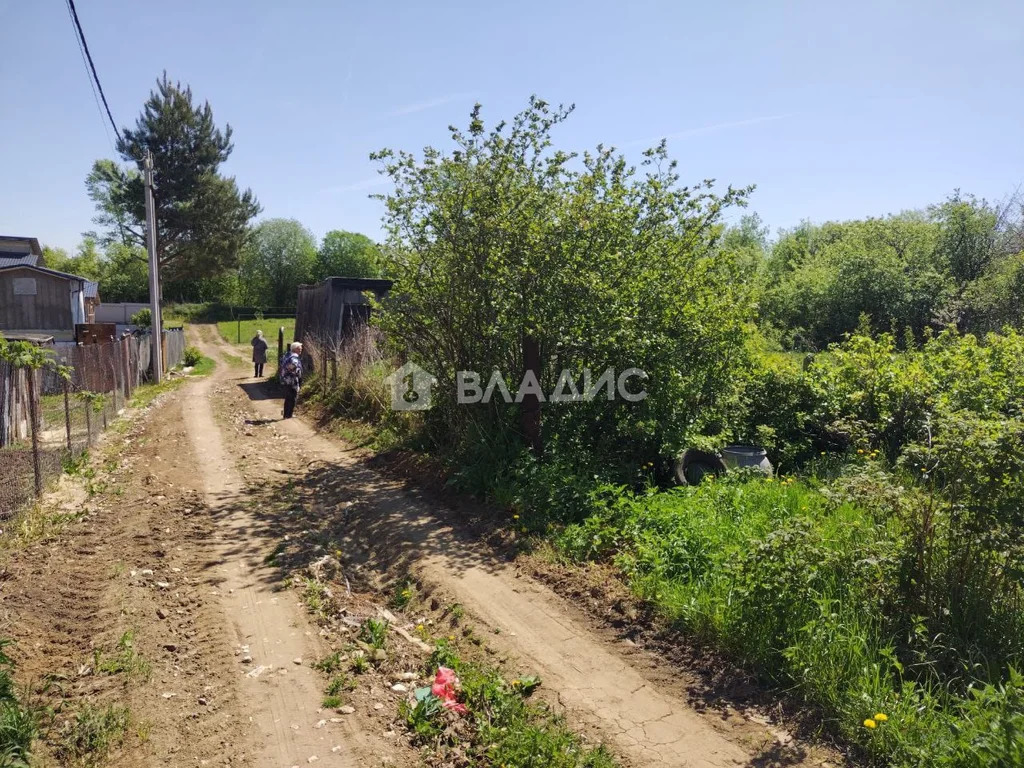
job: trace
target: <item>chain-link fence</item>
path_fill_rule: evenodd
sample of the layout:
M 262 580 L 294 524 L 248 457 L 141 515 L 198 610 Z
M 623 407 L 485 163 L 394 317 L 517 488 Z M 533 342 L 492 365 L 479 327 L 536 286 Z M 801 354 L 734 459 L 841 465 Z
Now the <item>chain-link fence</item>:
M 68 466 L 76 462 L 109 424 L 126 406 L 137 386 L 149 378 L 150 335 L 144 334 L 102 344 L 72 345 L 53 348 L 52 362 L 39 369 L 17 368 L 0 359 L 0 519 L 10 516 L 21 505 L 42 493 L 44 488 Z M 165 364 L 168 369 L 180 364 L 185 345 L 181 329 L 165 333 Z

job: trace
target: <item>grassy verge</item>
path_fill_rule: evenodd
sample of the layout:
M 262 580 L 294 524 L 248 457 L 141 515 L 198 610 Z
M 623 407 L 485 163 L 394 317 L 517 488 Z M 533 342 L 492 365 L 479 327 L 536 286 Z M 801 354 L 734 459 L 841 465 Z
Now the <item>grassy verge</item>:
M 66 721 L 58 736 L 54 752 L 63 765 L 84 766 L 100 766 L 111 750 L 122 743 L 131 724 L 131 713 L 126 707 L 115 705 L 103 707 L 87 703 L 78 708 Z
M 715 646 L 754 671 L 770 686 L 784 688 L 820 712 L 828 728 L 862 749 L 871 762 L 885 765 L 954 767 L 1020 765 L 1024 759 L 1024 679 L 1011 669 L 1018 656 L 1003 659 L 1010 671 L 987 673 L 999 682 L 986 683 L 980 647 L 988 633 L 1018 634 L 1022 619 L 1011 604 L 988 607 L 1002 628 L 980 624 L 941 636 L 930 635 L 924 617 L 912 615 L 904 591 L 912 534 L 903 517 L 857 503 L 840 486 L 816 487 L 794 480 L 724 480 L 672 491 L 635 494 L 606 486 L 591 494 L 592 512 L 577 523 L 545 528 L 558 553 L 568 562 L 601 561 L 615 564 L 634 591 L 674 628 Z M 960 643 L 969 634 L 979 646 L 969 650 Z M 536 528 L 541 521 L 526 514 L 529 526 Z
M 204 356 L 200 358 L 199 362 L 194 365 L 190 375 L 195 376 L 199 376 L 208 375 L 213 372 L 216 365 L 215 361 L 211 358 Z

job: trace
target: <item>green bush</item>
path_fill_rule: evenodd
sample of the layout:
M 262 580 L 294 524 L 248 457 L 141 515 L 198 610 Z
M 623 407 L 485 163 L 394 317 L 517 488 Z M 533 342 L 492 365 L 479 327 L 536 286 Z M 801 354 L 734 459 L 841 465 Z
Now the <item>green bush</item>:
M 744 340 L 754 309 L 750 292 L 738 279 L 733 256 L 716 248 L 724 209 L 744 202 L 748 190 L 729 188 L 716 195 L 710 182 L 684 187 L 663 143 L 648 150 L 640 170 L 603 145 L 577 159 L 552 147 L 553 133 L 572 111 L 533 98 L 522 113 L 487 130 L 479 106 L 466 129 L 452 131 L 453 150 L 424 149 L 425 159 L 387 149 L 375 155 L 395 186 L 384 202 L 389 274 L 397 280 L 377 320 L 395 351 L 436 375 L 439 395 L 423 423 L 435 443 L 464 454 L 477 449 L 478 436 L 503 440 L 506 430 L 521 431 L 516 404 L 456 404 L 456 371 L 476 371 L 484 384 L 498 370 L 512 389 L 519 389 L 525 352 L 533 348 L 544 363 L 537 374 L 544 393 L 554 392 L 562 370 L 570 370 L 578 390 L 586 368 L 596 380 L 609 367 L 617 374 L 634 367 L 646 371 L 646 398 L 637 402 L 581 401 L 544 407 L 543 433 L 551 452 L 603 467 L 606 475 L 630 483 L 634 469 L 673 452 L 702 431 L 715 432 L 738 389 L 738 375 L 746 366 Z
M 133 314 L 130 319 L 131 324 L 135 325 L 141 328 L 150 328 L 152 325 L 152 313 L 149 308 L 145 308 Z
M 193 367 L 199 364 L 202 359 L 202 354 L 200 350 L 193 346 L 189 346 L 184 349 L 182 360 L 183 365 L 189 367 Z
M 691 488 L 637 495 L 609 488 L 591 494 L 592 515 L 564 528 L 556 536 L 556 546 L 570 560 L 597 559 L 617 563 L 635 591 L 681 631 L 718 646 L 773 685 L 789 690 L 821 710 L 828 726 L 882 762 L 903 766 L 934 765 L 973 766 L 970 756 L 993 745 L 1015 756 L 1020 723 L 1006 712 L 1020 692 L 1020 679 L 1011 668 L 1021 662 L 1024 593 L 1005 571 L 1006 555 L 966 536 L 965 527 L 953 524 L 954 512 L 924 489 L 900 486 L 875 458 L 848 465 L 841 478 L 816 488 L 802 482 L 727 478 Z M 935 560 L 918 568 L 917 516 L 932 499 L 934 532 L 928 546 Z M 862 722 L 880 713 L 888 717 L 869 729 Z M 981 708 L 992 715 L 979 721 Z

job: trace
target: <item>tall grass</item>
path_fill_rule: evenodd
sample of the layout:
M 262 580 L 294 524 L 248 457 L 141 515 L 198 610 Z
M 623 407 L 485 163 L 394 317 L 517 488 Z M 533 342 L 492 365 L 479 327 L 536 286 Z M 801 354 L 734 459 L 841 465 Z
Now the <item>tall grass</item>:
M 43 708 L 34 704 L 31 700 L 27 688 L 20 696 L 13 679 L 15 665 L 13 661 L 4 651 L 12 641 L 0 639 L 0 768 L 17 768 L 28 765 L 33 742 L 38 735 L 45 712 Z
M 422 413 L 392 410 L 388 378 L 399 365 L 385 353 L 381 334 L 376 328 L 364 326 L 342 341 L 309 338 L 304 344 L 304 352 L 312 361 L 312 370 L 308 371 L 303 390 L 304 401 L 318 410 L 325 420 L 340 419 L 369 426 L 373 445 L 379 451 L 405 443 L 421 435 Z
M 903 766 L 1010 766 L 1024 747 L 1023 714 L 1014 709 L 1024 695 L 1024 681 L 1014 670 L 1024 651 L 1024 636 L 1008 647 L 979 636 L 989 630 L 986 625 L 972 627 L 977 647 L 1002 648 L 1004 653 L 983 663 L 930 632 L 934 617 L 904 615 L 906 585 L 901 579 L 914 550 L 905 519 L 844 501 L 841 494 L 793 481 L 719 480 L 699 487 L 646 494 L 595 492 L 593 513 L 583 521 L 566 526 L 555 538 L 560 551 L 573 560 L 604 559 L 620 567 L 634 590 L 676 628 L 721 648 L 771 684 L 789 690 L 820 711 L 829 729 L 861 747 L 873 762 Z M 950 654 L 961 664 L 949 664 Z

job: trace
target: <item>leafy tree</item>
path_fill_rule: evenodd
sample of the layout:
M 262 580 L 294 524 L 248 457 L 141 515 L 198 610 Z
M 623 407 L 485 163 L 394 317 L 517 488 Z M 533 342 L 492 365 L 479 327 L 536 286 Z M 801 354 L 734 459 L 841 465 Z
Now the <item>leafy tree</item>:
M 239 276 L 242 301 L 252 305 L 282 307 L 295 307 L 298 286 L 311 280 L 316 264 L 317 254 L 315 240 L 312 233 L 295 220 L 277 218 L 264 221 L 254 228 L 244 251 Z
M 1021 327 L 1024 322 L 1024 251 L 1002 259 L 991 265 L 984 275 L 969 285 L 965 293 L 966 314 L 969 319 L 969 326 L 975 331 L 997 331 L 1006 326 Z
M 332 230 L 325 235 L 317 253 L 317 260 L 313 279 L 320 280 L 330 276 L 338 276 L 364 278 L 380 277 L 382 272 L 380 249 L 370 238 L 362 234 L 340 230 Z
M 40 266 L 60 271 L 61 267 L 58 265 L 63 265 L 69 258 L 67 251 L 62 248 L 56 248 L 44 245 L 42 248 L 42 254 L 39 262 Z
M 920 338 L 927 326 L 940 325 L 936 319 L 948 302 L 953 284 L 936 251 L 940 227 L 919 213 L 912 212 L 884 218 L 813 225 L 807 223 L 779 237 L 763 271 L 762 319 L 783 330 L 785 339 L 795 347 L 822 348 L 856 329 L 862 315 L 867 315 L 875 331 L 910 328 L 916 338 Z
M 145 151 L 150 150 L 154 160 L 158 258 L 167 280 L 210 277 L 236 267 L 250 221 L 261 209 L 250 189 L 240 193 L 234 178 L 221 175 L 219 169 L 233 151 L 230 125 L 221 130 L 215 124 L 209 102 L 195 106 L 190 88 L 169 81 L 165 73 L 148 99 L 133 129 L 124 128 L 116 147 L 127 167 L 110 160 L 97 160 L 85 183 L 98 211 L 94 221 L 103 228 L 102 241 L 145 246 L 145 212 L 142 170 Z
M 141 328 L 151 328 L 153 315 L 151 309 L 145 308 L 133 314 L 130 319 L 131 324 L 135 325 Z
M 44 253 L 44 262 L 48 268 L 80 276 L 92 280 L 99 280 L 103 272 L 102 255 L 94 238 L 86 237 L 79 245 L 74 256 L 68 256 L 63 249 L 56 250 L 48 249 Z
M 614 457 L 625 470 L 672 450 L 715 421 L 735 389 L 733 375 L 742 364 L 744 327 L 750 308 L 729 257 L 716 253 L 722 209 L 743 202 L 748 189 L 714 195 L 710 180 L 691 188 L 683 186 L 663 144 L 647 152 L 642 175 L 611 149 L 601 146 L 580 156 L 552 148 L 552 131 L 572 112 L 534 97 L 524 112 L 486 132 L 479 105 L 472 111 L 468 130 L 450 129 L 455 147 L 449 154 L 427 147 L 422 158 L 388 149 L 374 154 L 396 186 L 385 201 L 390 271 L 397 284 L 379 321 L 397 348 L 437 376 L 442 394 L 427 414 L 434 437 L 456 447 L 496 445 L 515 412 L 496 398 L 480 407 L 454 406 L 455 371 L 471 370 L 487 379 L 496 368 L 517 388 L 524 371 L 535 370 L 546 393 L 553 391 L 562 368 L 572 371 L 641 368 L 649 378 L 630 387 L 646 387 L 647 398 L 636 403 L 599 401 L 543 405 L 546 439 L 566 445 L 566 455 Z M 524 420 L 521 433 L 533 443 Z
M 720 250 L 730 254 L 735 261 L 741 273 L 749 277 L 754 275 L 763 267 L 768 251 L 768 230 L 757 213 L 751 213 L 741 217 L 737 224 L 726 228 L 721 239 Z
M 993 247 L 996 240 L 996 213 L 984 200 L 980 201 L 972 196 L 962 196 L 958 190 L 943 203 L 931 208 L 931 216 L 941 225 L 937 253 L 944 261 L 949 272 L 962 292 L 970 282 L 980 277 L 991 262 L 994 254 Z
M 149 274 L 147 253 L 142 247 L 118 243 L 110 243 L 105 250 L 101 275 L 99 279 L 101 300 L 110 303 L 133 302 L 144 302 L 149 300 Z

